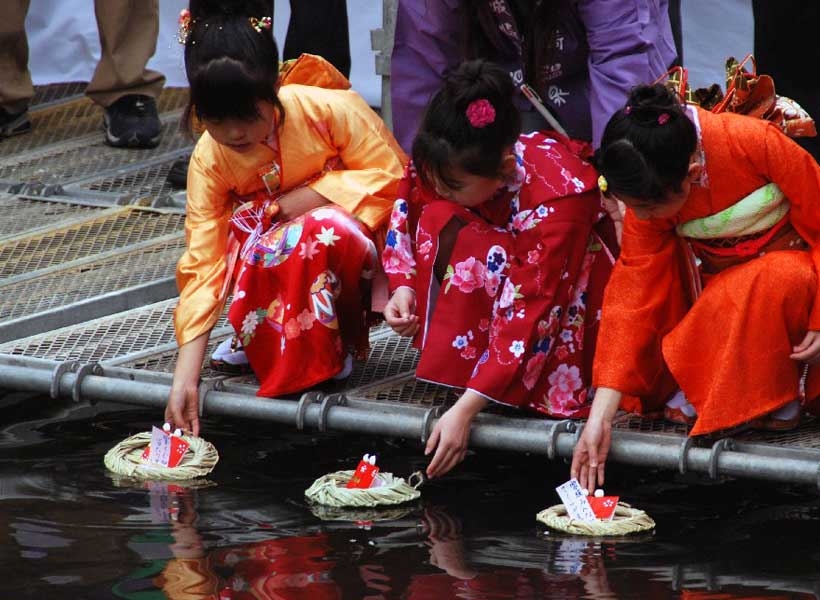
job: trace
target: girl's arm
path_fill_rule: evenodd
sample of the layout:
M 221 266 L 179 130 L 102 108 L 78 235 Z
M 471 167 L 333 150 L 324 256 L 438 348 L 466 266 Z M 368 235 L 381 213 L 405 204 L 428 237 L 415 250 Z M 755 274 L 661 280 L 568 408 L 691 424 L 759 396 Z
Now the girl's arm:
M 571 468 L 571 477 L 576 478 L 582 488 L 592 491 L 604 484 L 605 465 L 611 443 L 611 434 L 612 422 L 621 400 L 622 394 L 617 390 L 602 387 L 597 389 L 593 402 L 590 414 L 574 450 Z
M 299 187 L 290 191 L 278 198 L 278 202 L 280 209 L 278 215 L 278 219 L 286 221 L 297 217 L 315 208 L 329 204 L 328 199 L 309 187 Z
M 443 475 L 449 471 L 463 460 L 466 455 L 472 421 L 479 412 L 488 405 L 488 400 L 473 390 L 467 389 L 456 403 L 446 411 L 442 417 L 437 421 L 428 440 L 425 450 L 425 456 L 436 450 L 427 469 L 427 475 L 431 478 Z
M 190 432 L 195 436 L 199 435 L 200 428 L 199 417 L 199 395 L 198 390 L 201 366 L 204 358 L 209 336 L 207 332 L 180 346 L 171 389 L 165 412 L 165 421 L 171 423 L 173 427 L 178 427 Z

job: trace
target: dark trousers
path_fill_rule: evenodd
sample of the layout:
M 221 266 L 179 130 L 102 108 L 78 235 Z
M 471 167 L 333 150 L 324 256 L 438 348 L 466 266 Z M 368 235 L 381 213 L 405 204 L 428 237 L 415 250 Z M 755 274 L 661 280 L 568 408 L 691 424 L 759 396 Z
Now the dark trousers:
M 348 21 L 346 0 L 290 0 L 291 15 L 282 55 L 285 60 L 298 57 L 302 53 L 318 54 L 325 58 L 348 78 L 350 73 L 351 59 L 349 43 Z
M 759 73 L 773 76 L 777 93 L 794 99 L 820 124 L 820 85 L 817 81 L 816 69 L 820 61 L 820 46 L 817 42 L 817 26 L 820 21 L 820 2 L 803 0 L 753 0 L 754 22 L 754 53 Z M 796 138 L 798 142 L 820 162 L 820 138 L 810 138 Z

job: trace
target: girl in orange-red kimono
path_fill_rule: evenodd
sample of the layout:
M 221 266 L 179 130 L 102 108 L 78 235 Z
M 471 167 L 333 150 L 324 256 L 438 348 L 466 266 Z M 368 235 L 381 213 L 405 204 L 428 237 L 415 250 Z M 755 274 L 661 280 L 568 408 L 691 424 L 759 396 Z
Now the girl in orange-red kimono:
M 272 396 L 301 390 L 347 372 L 351 355 L 367 347 L 367 287 L 378 265 L 377 248 L 382 239 L 406 159 L 381 120 L 349 86 L 347 80 L 321 59 L 305 55 L 280 79 L 277 48 L 270 29 L 270 1 L 235 3 L 234 13 L 210 12 L 213 3 L 193 0 L 180 32 L 185 41 L 185 61 L 191 95 L 186 118 L 195 118 L 206 128 L 192 155 L 189 169 L 186 226 L 187 250 L 178 265 L 179 304 L 175 314 L 175 328 L 180 350 L 165 418 L 198 434 L 197 397 L 199 375 L 210 331 L 221 315 L 227 293 L 234 291 L 228 316 L 240 345 L 260 382 L 259 395 Z
M 820 357 L 820 306 L 817 281 L 820 241 L 820 168 L 813 158 L 771 122 L 732 113 L 716 114 L 691 106 L 683 107 L 671 91 L 658 85 L 636 87 L 625 107 L 610 119 L 597 158 L 605 192 L 626 204 L 621 254 L 606 290 L 593 381 L 597 388 L 589 419 L 576 446 L 571 471 L 588 490 L 603 482 L 605 460 L 609 449 L 612 419 L 619 406 L 651 412 L 663 411 L 668 419 L 693 425 L 691 436 L 746 424 L 762 430 L 784 430 L 798 426 L 802 409 L 813 409 L 820 392 L 820 372 L 813 366 Z

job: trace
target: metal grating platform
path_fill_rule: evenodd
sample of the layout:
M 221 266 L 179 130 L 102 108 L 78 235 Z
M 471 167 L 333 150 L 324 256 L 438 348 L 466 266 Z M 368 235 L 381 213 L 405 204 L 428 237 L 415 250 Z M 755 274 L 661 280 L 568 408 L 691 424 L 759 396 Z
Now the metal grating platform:
M 59 307 L 65 307 L 87 299 L 173 276 L 176 264 L 184 249 L 184 237 L 180 234 L 173 239 L 160 242 L 147 247 L 125 252 L 96 261 L 4 286 L 0 281 L 0 322 L 30 315 Z
M 0 221 L 0 242 L 4 238 L 21 234 L 34 229 L 59 224 L 68 219 L 74 219 L 92 215 L 104 209 L 95 207 L 18 198 L 14 195 L 0 194 L 0 212 L 4 216 Z
M 171 153 L 182 154 L 190 148 L 192 142 L 178 132 L 178 115 L 165 116 L 159 144 L 156 148 L 144 149 L 128 149 L 112 148 L 104 143 L 102 136 L 91 141 L 49 146 L 44 150 L 4 160 L 0 169 L 0 180 L 12 184 L 66 185 L 72 182 L 93 178 L 101 172 L 110 172 L 133 165 L 139 165 L 152 158 Z
M 44 334 L 18 340 L 0 345 L 0 353 L 27 356 L 37 358 L 64 361 L 99 362 L 129 354 L 139 352 L 172 342 L 174 338 L 173 323 L 173 313 L 177 299 L 167 301 L 87 322 L 81 325 L 63 328 Z
M 183 230 L 184 216 L 174 213 L 155 212 L 133 208 L 124 208 L 108 212 L 85 223 L 16 240 L 0 247 L 0 279 L 34 271 L 133 244 Z
M 31 102 L 31 111 L 41 110 L 49 106 L 57 103 L 66 102 L 83 97 L 87 86 L 87 82 L 65 82 L 39 86 L 35 86 L 35 95 Z
M 188 155 L 187 149 L 178 156 L 157 164 L 124 173 L 119 173 L 99 179 L 94 179 L 78 185 L 79 190 L 88 190 L 96 192 L 122 194 L 131 194 L 139 198 L 151 198 L 155 200 L 168 196 L 176 191 L 166 180 L 169 171 L 178 158 Z

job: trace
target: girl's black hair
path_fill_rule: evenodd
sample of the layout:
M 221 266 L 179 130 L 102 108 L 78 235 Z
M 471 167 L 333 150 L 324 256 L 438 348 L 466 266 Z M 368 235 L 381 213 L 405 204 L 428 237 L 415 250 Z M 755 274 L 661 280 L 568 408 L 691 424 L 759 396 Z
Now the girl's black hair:
M 481 177 L 498 177 L 502 175 L 504 153 L 518 138 L 521 126 L 520 115 L 513 102 L 514 86 L 507 72 L 493 63 L 481 60 L 464 62 L 445 77 L 443 87 L 435 94 L 426 111 L 412 147 L 412 158 L 424 185 L 433 188 L 438 181 L 451 189 L 460 189 L 460 183 L 453 173 L 454 168 Z M 472 102 L 481 99 L 488 100 L 495 112 L 494 121 L 482 127 L 473 126 L 467 116 L 467 108 Z
M 656 203 L 663 203 L 668 191 L 680 192 L 682 183 L 687 175 L 691 157 L 697 146 L 697 133 L 693 123 L 686 114 L 676 94 L 664 85 L 640 85 L 633 89 L 625 106 L 611 117 L 604 131 L 600 147 L 595 155 L 595 165 L 608 182 L 608 191 Z
M 507 61 L 522 61 L 525 81 L 539 88 L 546 76 L 545 66 L 550 63 L 555 50 L 555 44 L 559 15 L 568 3 L 564 0 L 527 0 L 523 3 L 512 0 L 508 2 L 522 40 L 522 51 L 519 57 L 518 50 L 507 36 L 502 33 L 488 0 L 461 0 L 462 36 L 463 53 L 468 59 L 483 58 L 500 58 Z
M 277 85 L 279 74 L 279 52 L 271 28 L 258 31 L 251 24 L 250 18 L 271 17 L 272 7 L 270 0 L 190 0 L 191 23 L 184 50 L 186 73 L 190 88 L 189 101 L 183 116 L 182 128 L 191 131 L 193 114 L 199 119 L 219 120 L 229 118 L 251 120 L 259 117 L 256 101 L 266 101 L 274 105 L 279 115 L 280 126 L 284 118 L 284 110 L 277 96 Z

